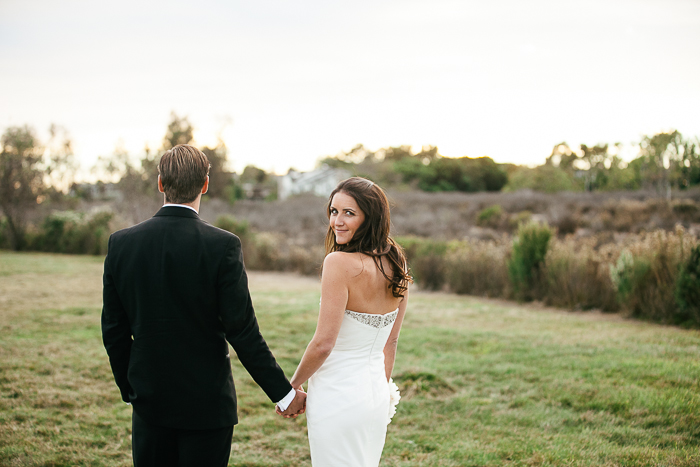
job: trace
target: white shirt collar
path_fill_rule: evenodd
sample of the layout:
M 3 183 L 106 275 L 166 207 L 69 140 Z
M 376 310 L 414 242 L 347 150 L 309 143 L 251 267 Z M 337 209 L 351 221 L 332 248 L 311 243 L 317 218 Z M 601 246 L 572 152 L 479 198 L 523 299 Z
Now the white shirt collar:
M 165 204 L 161 207 L 182 207 L 190 209 L 196 213 L 198 214 L 198 211 L 192 207 L 187 205 L 180 204 L 176 204 L 168 203 L 169 204 Z

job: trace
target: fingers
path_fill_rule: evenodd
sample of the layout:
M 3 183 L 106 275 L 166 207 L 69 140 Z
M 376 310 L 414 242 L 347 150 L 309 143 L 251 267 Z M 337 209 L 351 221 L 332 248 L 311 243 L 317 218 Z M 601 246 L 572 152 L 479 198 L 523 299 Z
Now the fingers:
M 296 389 L 296 394 L 294 399 L 285 411 L 280 414 L 286 418 L 296 418 L 300 414 L 305 412 L 306 400 L 306 393 L 301 389 Z

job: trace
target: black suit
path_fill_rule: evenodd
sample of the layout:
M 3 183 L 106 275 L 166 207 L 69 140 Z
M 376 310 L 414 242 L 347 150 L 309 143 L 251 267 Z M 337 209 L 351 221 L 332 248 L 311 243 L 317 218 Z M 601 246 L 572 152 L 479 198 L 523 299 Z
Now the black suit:
M 243 365 L 272 401 L 279 401 L 290 392 L 291 386 L 260 333 L 249 294 L 240 241 L 235 235 L 207 224 L 194 211 L 184 207 L 162 207 L 154 217 L 133 227 L 112 233 L 104 266 L 102 326 L 103 339 L 115 379 L 124 401 L 131 402 L 138 417 L 150 425 L 173 429 L 202 430 L 231 427 L 237 423 L 236 400 L 227 341 L 231 344 Z

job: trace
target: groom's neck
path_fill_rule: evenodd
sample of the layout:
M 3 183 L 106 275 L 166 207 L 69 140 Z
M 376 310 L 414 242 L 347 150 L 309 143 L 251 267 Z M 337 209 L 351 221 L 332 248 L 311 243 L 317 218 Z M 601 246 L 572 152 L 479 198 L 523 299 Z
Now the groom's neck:
M 188 206 L 194 209 L 198 214 L 200 209 L 201 193 L 194 201 L 187 203 L 173 203 L 164 198 L 164 204 L 175 204 L 184 206 Z

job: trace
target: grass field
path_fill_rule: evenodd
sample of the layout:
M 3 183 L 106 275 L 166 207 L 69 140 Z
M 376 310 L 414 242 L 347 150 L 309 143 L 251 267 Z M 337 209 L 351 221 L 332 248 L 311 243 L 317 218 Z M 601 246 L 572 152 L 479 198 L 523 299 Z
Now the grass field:
M 382 466 L 700 466 L 700 332 L 667 327 L 596 313 L 576 313 L 440 293 L 413 293 L 401 337 L 395 375 L 404 396 L 389 429 Z M 0 253 L 0 466 L 130 466 L 130 408 L 120 401 L 101 342 L 100 325 L 102 257 Z M 275 415 L 271 404 L 236 361 L 234 365 L 241 423 L 236 427 L 230 466 L 310 466 L 304 416 L 290 422 Z M 251 289 L 262 331 L 286 372 L 291 374 L 314 330 L 319 294 L 318 280 L 290 275 L 251 273 Z

